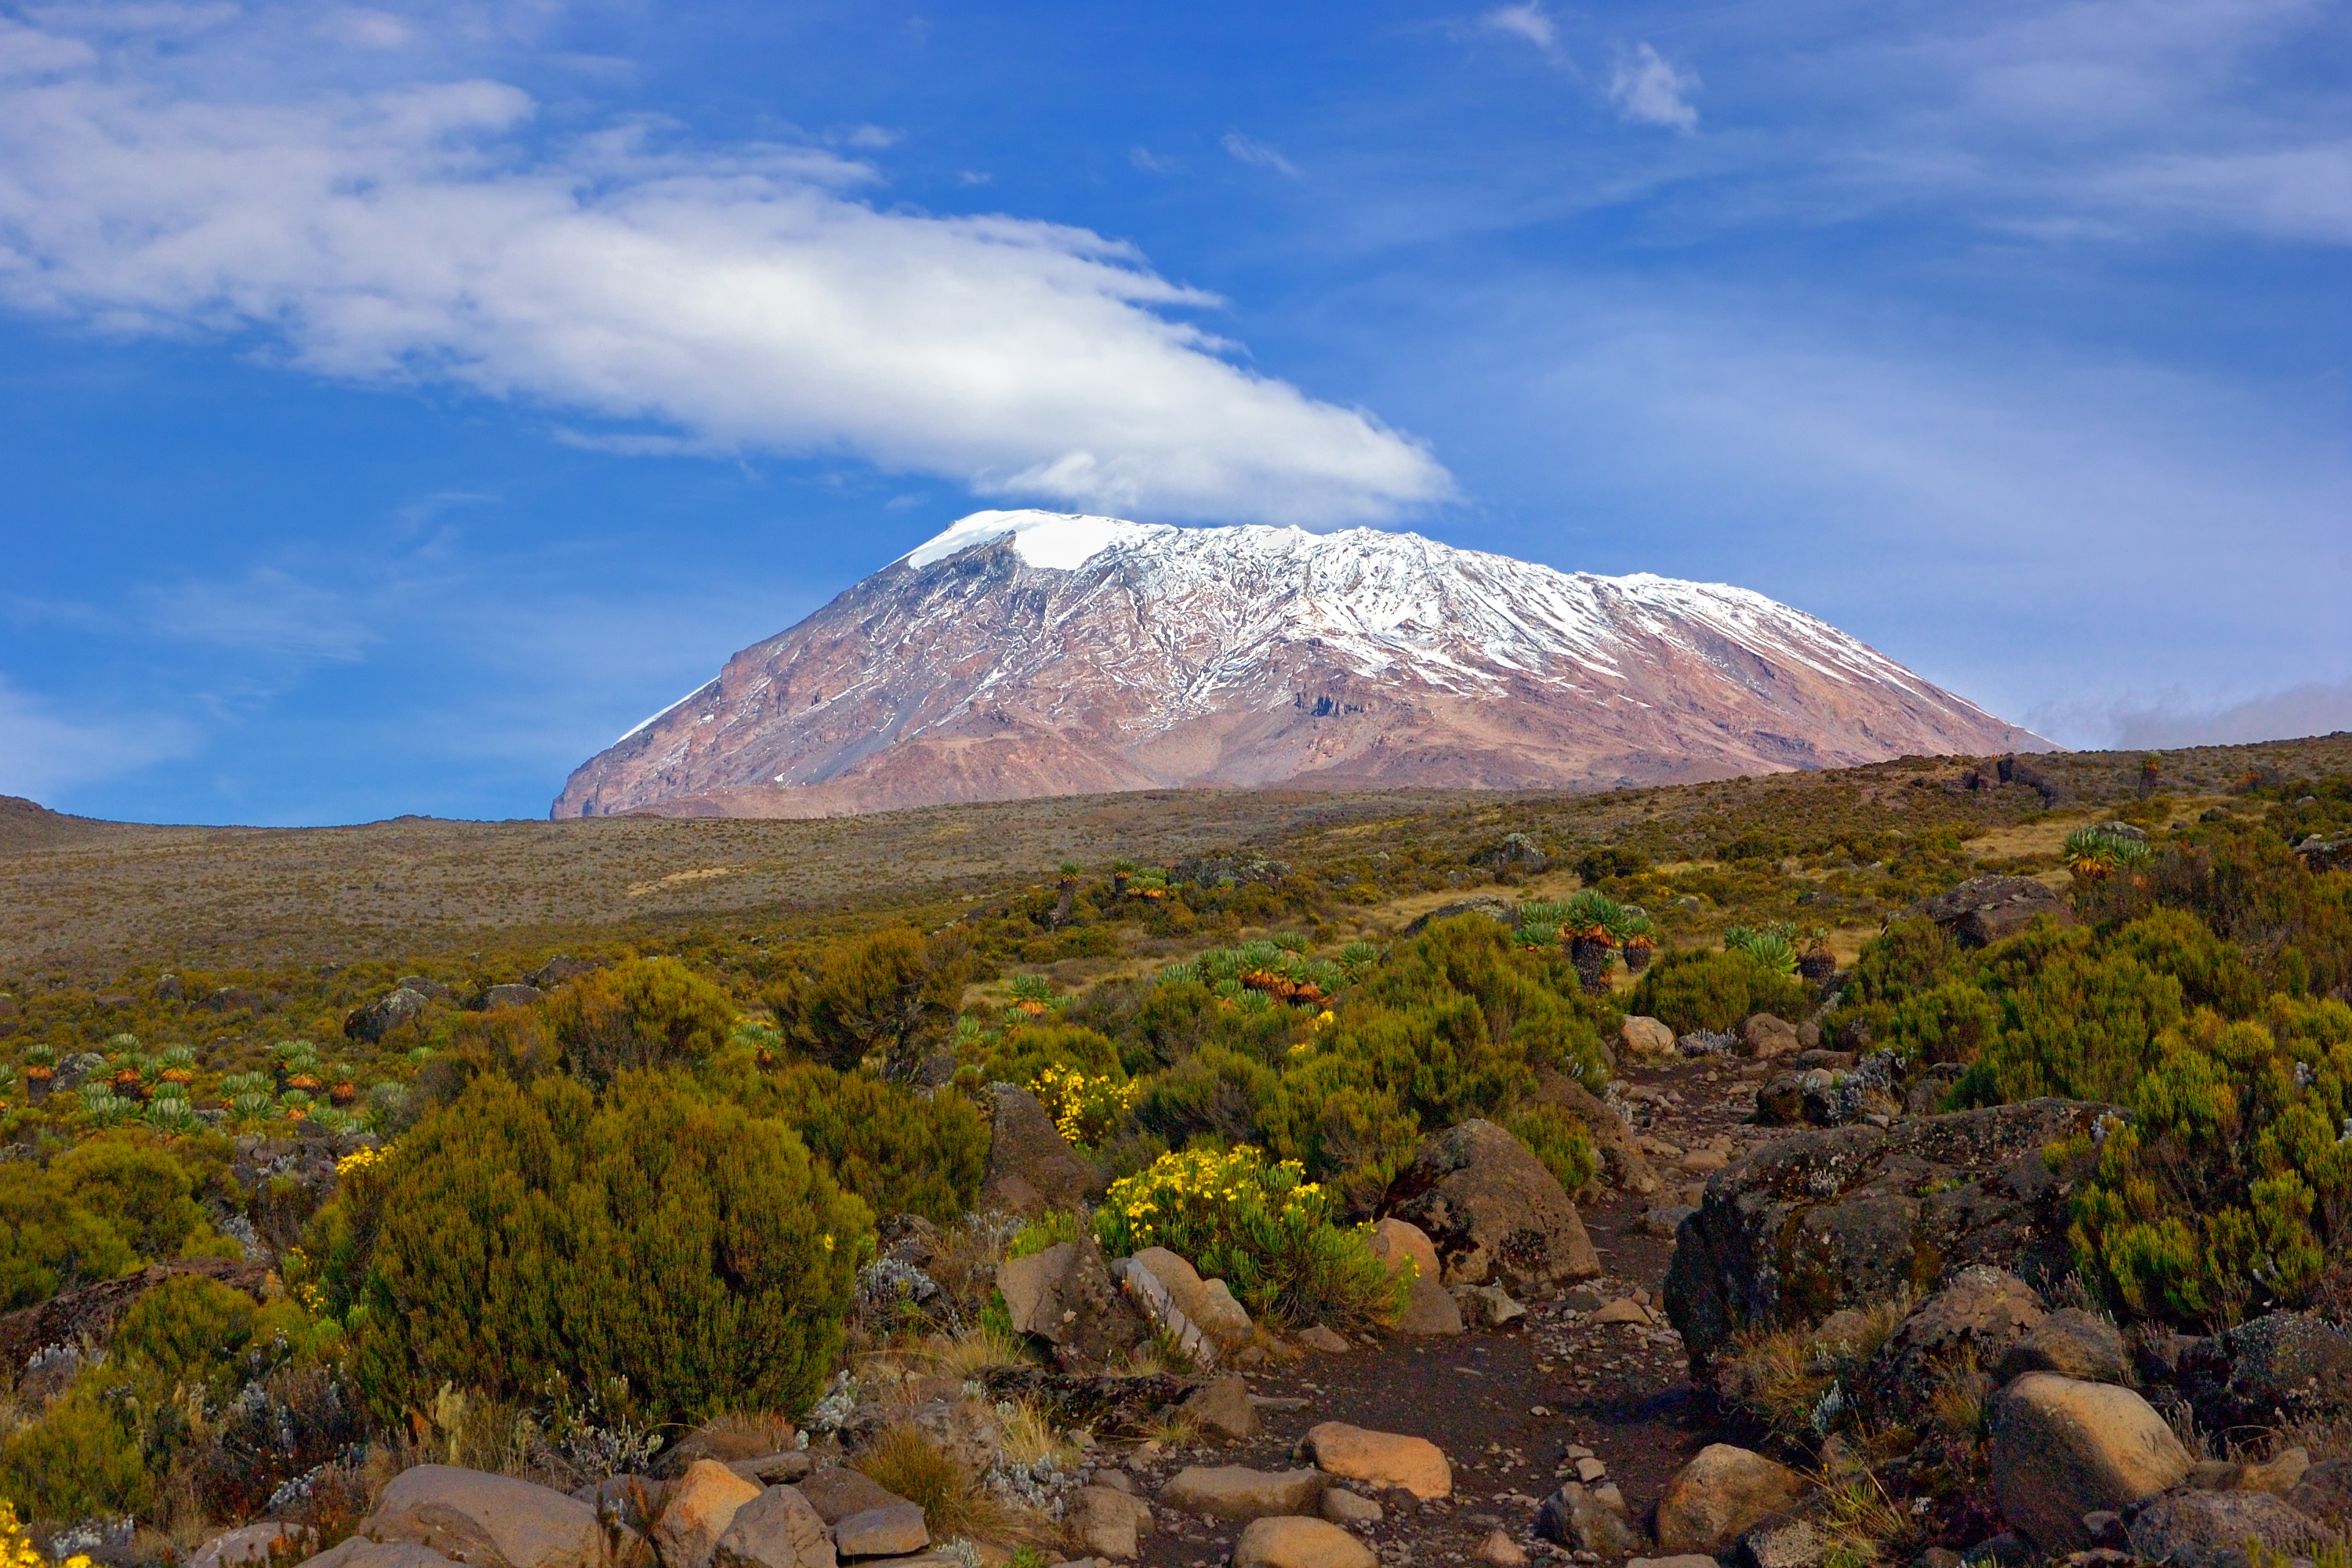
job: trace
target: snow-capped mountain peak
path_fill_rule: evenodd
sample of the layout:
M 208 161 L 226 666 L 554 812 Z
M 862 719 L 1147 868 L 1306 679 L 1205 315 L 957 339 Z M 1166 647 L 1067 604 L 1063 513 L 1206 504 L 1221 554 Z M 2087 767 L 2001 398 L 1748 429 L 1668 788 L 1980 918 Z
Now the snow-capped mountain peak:
M 667 808 L 805 816 L 948 800 L 1198 784 L 1469 784 L 1577 787 L 1859 762 L 1913 752 L 2004 750 L 2038 743 L 1812 616 L 1731 585 L 1570 572 L 1362 527 L 1327 534 L 1264 526 L 1183 528 L 1032 510 L 967 516 L 785 633 L 735 656 L 720 677 L 579 769 L 555 806 L 557 816 Z

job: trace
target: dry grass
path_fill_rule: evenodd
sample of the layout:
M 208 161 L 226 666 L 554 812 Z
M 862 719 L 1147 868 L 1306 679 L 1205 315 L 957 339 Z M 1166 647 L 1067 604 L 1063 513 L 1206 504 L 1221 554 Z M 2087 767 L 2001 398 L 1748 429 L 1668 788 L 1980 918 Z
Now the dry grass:
M 1717 1367 L 1717 1388 L 1727 1398 L 1751 1412 L 1785 1439 L 1808 1443 L 1818 1437 L 1811 1422 L 1815 1407 L 1831 1388 L 1865 1363 L 1885 1342 L 1910 1307 L 1907 1295 L 1864 1308 L 1842 1310 L 1815 1327 L 1747 1331 L 1737 1336 Z
M 1026 1401 L 1009 1401 L 996 1406 L 995 1415 L 1005 1458 L 1018 1465 L 1034 1465 L 1050 1456 L 1058 1467 L 1067 1468 L 1076 1466 L 1079 1450 L 1063 1436 L 1041 1410 Z
M 933 1538 L 977 1537 L 1012 1542 L 1047 1541 L 1056 1533 L 1051 1521 L 1006 1504 L 986 1492 L 969 1470 L 944 1453 L 918 1427 L 903 1423 L 889 1426 L 850 1464 L 890 1492 L 921 1506 Z
M 671 1454 L 683 1462 L 707 1458 L 724 1463 L 773 1454 L 794 1446 L 797 1433 L 792 1422 L 782 1415 L 769 1413 L 724 1413 L 708 1420 L 672 1446 Z
M 1830 1465 L 1817 1478 L 1822 1500 L 1817 1523 L 1827 1542 L 1823 1568 L 1875 1568 L 1880 1563 L 1909 1557 L 1915 1533 L 1908 1514 L 1895 1501 L 1873 1470 L 1863 1463 L 1851 1460 Z
M 936 1335 L 923 1342 L 917 1350 L 928 1370 L 938 1375 L 969 1376 L 989 1368 L 1029 1364 L 1034 1361 L 1034 1355 L 1017 1335 L 984 1324 L 972 1326 L 950 1334 Z

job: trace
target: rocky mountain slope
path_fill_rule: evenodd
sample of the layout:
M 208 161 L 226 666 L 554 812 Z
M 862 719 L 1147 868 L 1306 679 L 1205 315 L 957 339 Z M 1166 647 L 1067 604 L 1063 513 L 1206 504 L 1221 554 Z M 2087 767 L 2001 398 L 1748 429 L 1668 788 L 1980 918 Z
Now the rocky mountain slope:
M 845 592 L 797 626 L 732 657 L 719 677 L 581 766 L 552 806 L 556 817 L 639 812 L 743 816 L 821 816 L 935 804 L 1180 786 L 1603 788 L 1862 763 L 1912 753 L 1984 753 L 2042 747 L 2037 738 L 1942 690 L 1827 624 L 1757 594 L 1723 584 L 1575 574 L 1366 528 L 1323 535 L 1268 527 L 1187 529 L 1034 511 L 977 513 Z

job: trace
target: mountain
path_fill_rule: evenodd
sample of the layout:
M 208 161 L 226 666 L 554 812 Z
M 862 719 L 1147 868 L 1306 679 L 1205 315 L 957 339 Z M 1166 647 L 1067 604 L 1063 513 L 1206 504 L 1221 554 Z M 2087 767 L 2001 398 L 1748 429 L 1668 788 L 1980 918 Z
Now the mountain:
M 1320 535 L 1271 527 L 1181 528 L 1035 511 L 978 512 L 856 585 L 794 627 L 734 656 L 719 676 L 575 770 L 551 813 L 814 816 L 944 803 L 1182 786 L 1605 788 L 1859 763 L 1901 755 L 2045 750 L 2046 743 L 1929 683 L 1822 621 L 1747 590 L 1654 577 L 1578 574 L 1368 528 Z

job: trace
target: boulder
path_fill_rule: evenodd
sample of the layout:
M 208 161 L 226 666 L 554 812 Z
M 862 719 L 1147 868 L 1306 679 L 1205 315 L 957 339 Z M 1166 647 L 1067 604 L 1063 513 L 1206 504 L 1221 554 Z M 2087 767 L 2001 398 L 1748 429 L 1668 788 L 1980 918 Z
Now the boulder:
M 1253 1342 L 1255 1325 L 1222 1279 L 1203 1279 L 1188 1261 L 1168 1248 L 1156 1247 L 1141 1249 L 1129 1263 L 1146 1269 L 1160 1285 L 1181 1317 L 1207 1339 L 1220 1355 L 1234 1353 Z
M 1374 1224 L 1370 1239 L 1370 1250 L 1386 1263 L 1392 1275 L 1410 1268 L 1413 1274 L 1404 1305 L 1394 1326 L 1398 1332 L 1414 1336 L 1454 1335 L 1464 1331 L 1465 1324 L 1458 1302 L 1444 1287 L 1436 1251 L 1428 1236 L 1416 1226 L 1390 1215 Z
M 548 994 L 536 986 L 523 984 L 504 984 L 489 986 L 482 996 L 482 1005 L 487 1011 L 532 1005 L 544 999 Z
M 1096 1485 L 1079 1489 L 1066 1516 L 1087 1551 L 1096 1557 L 1124 1562 L 1140 1555 L 1140 1539 L 1149 1533 L 1151 1521 L 1150 1508 L 1140 1499 L 1108 1486 Z
M 1097 1373 L 1142 1342 L 1149 1332 L 1141 1316 L 1119 1291 L 1094 1237 L 1088 1235 L 1000 1265 L 997 1279 L 1016 1331 L 1045 1340 L 1052 1347 L 1053 1363 L 1062 1371 L 1084 1374 Z
M 1181 1469 L 1162 1486 L 1157 1500 L 1165 1506 L 1221 1520 L 1237 1521 L 1312 1512 L 1328 1480 L 1317 1470 L 1262 1471 L 1237 1466 L 1193 1467 Z
M 348 1014 L 343 1023 L 343 1033 L 349 1037 L 374 1044 L 396 1027 L 420 1017 L 429 1004 L 426 995 L 403 986 Z
M 2326 1460 L 2308 1467 L 2286 1498 L 2300 1511 L 2339 1531 L 2352 1531 L 2352 1459 Z
M 832 1465 L 814 1469 L 796 1487 L 825 1523 L 832 1525 L 858 1513 L 885 1508 L 906 1501 L 861 1472 L 845 1466 Z
M 724 1461 L 731 1471 L 746 1479 L 766 1486 L 794 1483 L 807 1476 L 815 1464 L 806 1450 L 791 1449 L 783 1451 Z
M 1924 916 L 1947 930 L 1962 947 L 1983 947 L 2022 931 L 2037 917 L 2046 916 L 2063 927 L 2075 923 L 2073 910 L 2053 889 L 2029 878 L 1987 875 L 1970 879 L 1946 891 L 1915 904 L 1906 912 Z
M 993 1403 L 1008 1400 L 1034 1405 L 1061 1426 L 1090 1427 L 1098 1436 L 1147 1436 L 1195 1387 L 1192 1379 L 1164 1373 L 1141 1376 L 1079 1375 L 1025 1364 L 982 1368 L 973 1374 Z
M 1379 1502 L 1346 1489 L 1334 1487 L 1324 1492 L 1319 1507 L 1322 1517 L 1337 1524 L 1377 1524 L 1385 1517 L 1385 1510 Z
M 1552 1294 L 1567 1284 L 1599 1275 L 1601 1267 L 1572 1201 L 1539 1161 L 1509 1132 L 1491 1121 L 1473 1119 L 1426 1140 L 1387 1194 L 1392 1214 L 1417 1226 L 1433 1243 L 1447 1284 L 1502 1283 L 1520 1297 Z
M 2284 1498 L 2289 1498 L 2311 1472 L 2313 1466 L 2308 1449 L 2300 1446 L 2283 1449 L 2268 1461 L 2244 1464 L 2235 1482 L 2236 1489 L 2263 1491 Z
M 1296 1336 L 1298 1342 L 1307 1349 L 1320 1354 L 1346 1354 L 1354 1348 L 1346 1338 L 1327 1326 L 1319 1323 L 1311 1325 Z
M 576 959 L 564 955 L 555 955 L 525 977 L 530 984 L 543 990 L 551 990 L 604 967 L 603 961 Z
M 2326 1531 L 2282 1499 L 2263 1491 L 2182 1491 L 2161 1495 L 2135 1511 L 2127 1522 L 2131 1555 L 2144 1562 L 2176 1568 L 2249 1568 L 2249 1544 L 2258 1543 L 2283 1559 L 2308 1555 L 2308 1549 L 2325 1541 Z
M 1406 1303 L 1394 1326 L 1399 1333 L 1420 1337 L 1458 1335 L 1466 1330 L 1457 1300 L 1433 1278 L 1416 1278 L 1409 1287 Z
M 408 1541 L 475 1568 L 593 1568 L 602 1562 L 603 1532 L 593 1509 L 563 1493 L 508 1477 L 438 1465 L 425 1465 L 401 1472 L 386 1485 L 359 1531 L 379 1541 Z
M 1656 1534 L 1659 1550 L 1666 1553 L 1722 1552 L 1744 1531 L 1769 1516 L 1787 1509 L 1803 1494 L 1806 1483 L 1796 1472 L 1755 1452 L 1722 1443 L 1707 1446 L 1668 1481 L 1656 1505 Z
M 992 1142 L 978 1207 L 1032 1217 L 1052 1211 L 1074 1212 L 1106 1190 L 1101 1172 L 1063 1140 L 1054 1121 L 1033 1094 L 1008 1084 L 991 1085 Z
M 1576 1117 L 1584 1126 L 1600 1163 L 1600 1176 L 1609 1184 L 1638 1196 L 1657 1193 L 1661 1182 L 1636 1142 L 1633 1131 L 1622 1116 L 1571 1077 L 1549 1068 L 1538 1070 L 1533 1102 L 1556 1106 Z
M 898 1557 L 920 1552 L 930 1543 L 922 1507 L 910 1501 L 896 1501 L 843 1517 L 832 1524 L 835 1550 L 841 1558 Z
M 1657 1018 L 1643 1016 L 1628 1016 L 1621 1026 L 1619 1038 L 1621 1051 L 1635 1059 L 1668 1059 L 1676 1057 L 1675 1031 Z
M 1951 1281 L 1907 1314 L 1856 1374 L 1854 1393 L 1863 1408 L 1882 1423 L 1904 1421 L 1917 1426 L 1925 1402 L 1951 1376 L 1977 1377 L 2048 1316 L 2039 1296 L 2017 1276 L 1991 1266 L 1978 1265 L 1960 1269 Z M 1975 1390 L 1979 1395 L 1991 1392 L 1990 1383 Z
M 269 1568 L 273 1552 L 291 1562 L 316 1535 L 309 1527 L 276 1521 L 263 1521 L 213 1536 L 188 1559 L 188 1568 Z
M 1366 1429 L 1340 1422 L 1324 1422 L 1308 1429 L 1301 1449 L 1326 1474 L 1383 1488 L 1400 1488 L 1423 1500 L 1450 1497 L 1453 1488 L 1451 1468 L 1442 1450 L 1425 1438 Z
M 1759 1013 L 1749 1016 L 1740 1025 L 1738 1054 L 1759 1060 L 1765 1060 L 1798 1054 L 1803 1047 L 1795 1025 L 1768 1013 Z
M 2352 1336 L 2312 1312 L 2273 1312 L 2190 1344 L 2181 1354 L 2177 1368 L 2178 1383 L 2196 1411 L 2200 1428 L 2217 1432 L 2289 1426 L 2310 1420 L 2325 1420 L 2352 1408 Z
M 1254 1520 L 1242 1532 L 1233 1550 L 1232 1568 L 1376 1568 L 1377 1559 L 1370 1548 L 1341 1528 L 1319 1519 L 1295 1517 L 1264 1517 Z
M 2129 1378 L 2129 1357 L 2119 1331 L 2110 1320 L 2076 1307 L 2053 1311 L 2011 1343 L 1992 1364 L 1992 1383 L 2002 1386 L 2029 1372 L 2048 1372 L 2084 1382 L 2126 1383 Z
M 719 1541 L 726 1534 L 737 1511 L 763 1493 L 761 1486 L 746 1479 L 714 1459 L 698 1459 L 689 1466 L 653 1528 L 652 1540 L 664 1568 L 709 1568 Z
M 1642 1551 L 1646 1543 L 1627 1518 L 1621 1501 L 1613 1502 L 1580 1482 L 1567 1482 L 1538 1505 L 1536 1525 L 1538 1535 L 1572 1552 L 1589 1552 L 1612 1560 Z
M 1489 1533 L 1473 1555 L 1475 1561 L 1495 1564 L 1496 1568 L 1522 1568 L 1529 1561 L 1528 1552 L 1506 1531 L 1496 1529 Z
M 813 1505 L 792 1485 L 775 1485 L 738 1507 L 712 1552 L 712 1568 L 835 1568 L 836 1557 L 833 1538 Z
M 2069 1267 L 2067 1187 L 2041 1157 L 2045 1146 L 2088 1130 L 2105 1106 L 2046 1099 L 1949 1115 L 1795 1133 L 1758 1145 L 1708 1181 L 1698 1211 L 1682 1223 L 1666 1286 L 1665 1308 L 1699 1367 L 1737 1331 L 1750 1326 L 1780 1328 L 1817 1321 L 1841 1307 L 1877 1301 L 1981 1262 L 2029 1278 L 2054 1278 Z
M 1499 1286 L 1490 1284 L 1466 1288 L 1456 1294 L 1456 1300 L 1466 1314 L 1486 1328 L 1500 1328 L 1527 1316 L 1527 1310 Z
M 1410 1262 L 1420 1275 L 1434 1279 L 1441 1278 L 1441 1267 L 1435 1247 L 1428 1237 L 1419 1226 L 1391 1215 L 1375 1222 L 1368 1240 L 1373 1254 L 1384 1261 L 1392 1275 Z
M 1244 1379 L 1236 1373 L 1213 1379 L 1183 1402 L 1178 1414 L 1205 1432 L 1237 1441 L 1255 1436 L 1260 1425 Z
M 2189 1472 L 2193 1459 L 2160 1415 L 2135 1392 L 2116 1385 L 2082 1382 L 2046 1373 L 2030 1373 L 1998 1394 L 1989 1410 L 1990 1467 L 1994 1490 L 2007 1521 L 2048 1553 L 2085 1550 L 2093 1543 L 2083 1516 L 2103 1510 L 2120 1513 L 2173 1486 Z
M 306 1560 L 299 1568 L 458 1568 L 452 1560 L 428 1548 L 406 1541 L 379 1542 L 356 1534 L 333 1548 Z

